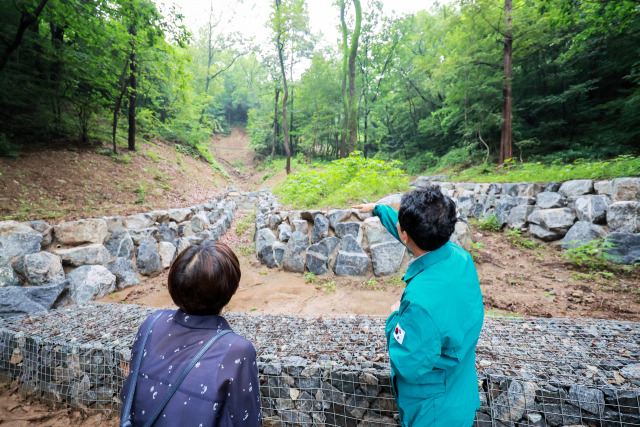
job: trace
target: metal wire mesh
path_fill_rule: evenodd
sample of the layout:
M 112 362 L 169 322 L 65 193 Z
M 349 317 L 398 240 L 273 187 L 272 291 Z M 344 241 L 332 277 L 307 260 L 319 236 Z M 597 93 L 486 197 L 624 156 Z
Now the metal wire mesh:
M 477 348 L 476 362 L 481 406 L 475 417 L 477 426 L 640 426 L 640 324 L 616 321 L 503 318 L 487 318 Z M 392 393 L 383 317 L 305 317 L 285 315 L 258 316 L 230 313 L 227 317 L 235 331 L 254 343 L 258 356 L 263 426 L 394 426 L 400 424 Z M 21 389 L 55 406 L 69 405 L 86 410 L 117 414 L 121 405 L 118 395 L 128 371 L 129 347 L 140 323 L 154 309 L 139 306 L 98 303 L 49 313 L 26 320 L 0 323 L 0 381 L 20 381 Z

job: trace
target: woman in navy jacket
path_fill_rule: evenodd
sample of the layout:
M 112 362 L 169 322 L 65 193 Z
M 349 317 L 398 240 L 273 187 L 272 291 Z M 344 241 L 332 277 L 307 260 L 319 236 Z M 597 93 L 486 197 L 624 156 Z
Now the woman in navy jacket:
M 131 408 L 131 424 L 135 426 L 147 423 L 177 379 L 194 357 L 212 337 L 231 328 L 220 313 L 237 289 L 241 275 L 238 259 L 228 246 L 211 241 L 206 241 L 182 251 L 173 264 L 168 277 L 168 290 L 179 310 L 159 310 L 148 317 L 141 326 L 132 349 L 131 375 L 126 379 L 121 395 L 124 409 L 133 378 L 134 361 L 143 351 Z M 258 374 L 254 347 L 249 341 L 234 333 L 226 333 L 219 337 L 194 365 L 154 422 L 153 426 L 189 426 L 198 427 L 221 426 L 261 426 Z M 144 349 L 141 348 L 150 322 L 159 316 L 150 330 Z

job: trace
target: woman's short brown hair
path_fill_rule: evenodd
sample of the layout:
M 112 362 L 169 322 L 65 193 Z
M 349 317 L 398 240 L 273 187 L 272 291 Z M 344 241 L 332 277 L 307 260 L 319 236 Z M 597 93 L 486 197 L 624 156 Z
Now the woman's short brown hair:
M 170 270 L 168 280 L 168 290 L 175 304 L 186 313 L 196 315 L 219 315 L 222 309 L 226 305 L 237 290 L 241 276 L 239 261 L 234 253 L 227 245 L 209 240 L 207 240 L 199 244 L 191 246 L 178 255 Z

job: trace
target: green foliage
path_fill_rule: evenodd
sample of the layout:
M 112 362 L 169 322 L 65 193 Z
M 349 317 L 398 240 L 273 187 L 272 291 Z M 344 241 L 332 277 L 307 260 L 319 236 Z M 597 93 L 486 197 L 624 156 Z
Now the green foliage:
M 149 158 L 152 162 L 157 163 L 159 162 L 159 157 L 155 152 L 149 151 L 145 151 L 143 154 Z
M 400 287 L 401 286 L 405 286 L 405 283 L 400 276 L 393 276 L 386 281 L 391 285 Z
M 324 291 L 327 295 L 328 294 L 333 291 L 335 292 L 337 287 L 336 286 L 335 281 L 333 281 L 329 282 L 320 284 L 320 289 Z
M 480 242 L 474 242 L 471 244 L 472 248 L 471 255 L 473 259 L 475 259 L 479 256 L 479 252 L 483 247 L 484 249 L 484 243 Z
M 502 229 L 502 225 L 500 221 L 495 214 L 490 214 L 492 215 L 487 215 L 478 220 L 478 227 L 480 230 L 491 231 L 499 231 Z
M 586 243 L 581 244 L 575 247 L 567 249 L 565 253 L 565 258 L 571 263 L 579 267 L 591 270 L 597 271 L 609 269 L 613 257 L 606 252 L 615 248 L 615 244 L 609 240 L 601 239 L 597 239 Z M 574 244 L 577 242 L 573 241 L 566 243 L 570 244 Z
M 305 272 L 303 275 L 304 280 L 305 278 L 305 283 L 309 283 L 313 284 L 317 283 L 317 278 L 315 274 L 311 272 Z
M 438 163 L 438 158 L 431 152 L 427 152 L 421 155 L 419 154 L 413 157 L 402 162 L 408 174 L 412 175 L 416 175 L 428 169 L 435 167 Z
M 536 249 L 540 246 L 538 243 L 533 240 L 522 236 L 522 231 L 517 229 L 508 229 L 505 234 L 508 240 L 519 248 L 531 250 Z
M 236 248 L 237 252 L 245 256 L 249 256 L 255 253 L 255 247 L 252 245 L 241 245 Z
M 254 226 L 255 222 L 255 212 L 252 212 L 248 214 L 243 218 L 236 221 L 236 231 L 238 235 L 242 235 L 245 231 L 250 230 Z
M 360 200 L 364 198 L 372 199 L 396 191 L 402 191 L 407 189 L 407 176 L 399 167 L 399 162 L 395 161 L 387 163 L 379 160 L 366 159 L 357 151 L 347 158 L 334 161 L 328 166 L 322 169 L 303 168 L 295 174 L 288 176 L 287 180 L 273 192 L 283 197 L 281 202 L 301 208 L 313 208 L 321 206 L 342 206 L 353 200 Z
M 261 182 L 264 182 L 273 176 L 275 174 L 272 172 L 268 172 L 264 174 L 261 179 Z
M 524 320 L 523 316 L 516 312 L 509 312 L 497 309 L 493 309 L 485 312 L 485 316 L 487 317 L 500 319 L 501 318 L 510 318 L 520 320 Z
M 140 183 L 136 189 L 134 191 L 138 196 L 135 201 L 136 204 L 140 204 L 144 203 L 147 193 L 147 189 L 145 184 L 144 183 Z
M 4 133 L 0 133 L 0 157 L 17 158 L 19 157 L 18 147 L 9 140 Z

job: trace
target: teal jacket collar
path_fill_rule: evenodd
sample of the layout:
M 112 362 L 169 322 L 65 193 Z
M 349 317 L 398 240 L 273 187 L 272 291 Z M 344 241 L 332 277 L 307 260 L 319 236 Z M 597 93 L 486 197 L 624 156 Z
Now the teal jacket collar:
M 453 244 L 449 240 L 446 244 L 434 251 L 428 252 L 414 260 L 409 266 L 403 279 L 406 283 L 423 270 L 440 261 L 448 257 L 451 253 Z

